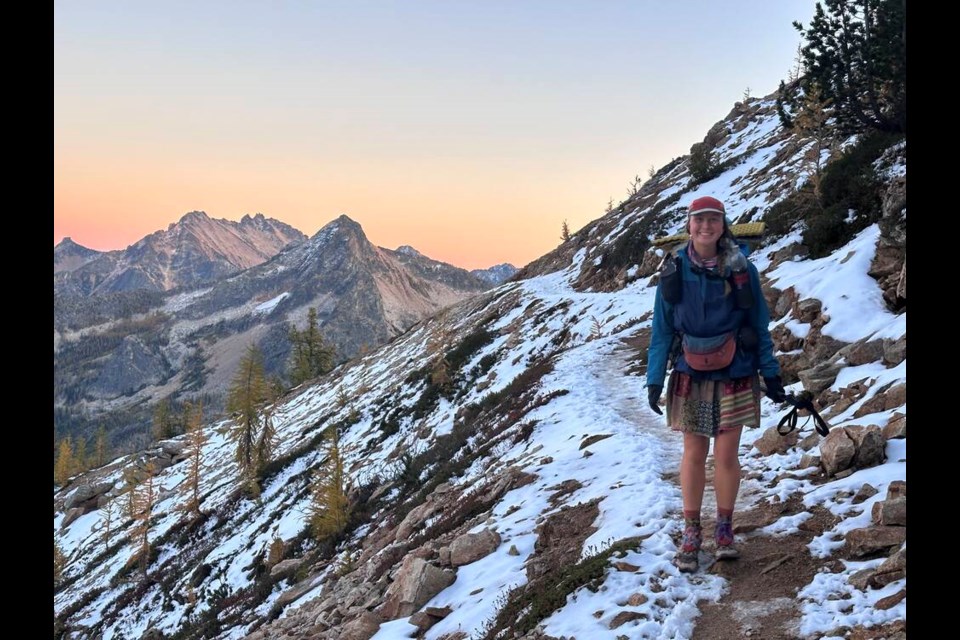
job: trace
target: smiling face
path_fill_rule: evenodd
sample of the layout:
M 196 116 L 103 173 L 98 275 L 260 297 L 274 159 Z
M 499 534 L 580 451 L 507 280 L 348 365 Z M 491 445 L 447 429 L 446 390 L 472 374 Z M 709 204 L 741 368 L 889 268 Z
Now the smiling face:
M 690 215 L 688 228 L 694 247 L 698 254 L 704 257 L 713 257 L 717 250 L 717 243 L 723 232 L 724 219 L 722 214 L 712 211 Z

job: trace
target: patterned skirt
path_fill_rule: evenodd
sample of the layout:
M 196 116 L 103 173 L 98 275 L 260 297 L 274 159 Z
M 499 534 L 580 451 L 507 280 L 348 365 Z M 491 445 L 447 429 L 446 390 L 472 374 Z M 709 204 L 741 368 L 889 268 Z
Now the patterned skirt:
M 715 438 L 718 433 L 742 426 L 757 427 L 760 423 L 760 401 L 761 395 L 758 375 L 729 380 L 695 380 L 687 374 L 673 371 L 668 382 L 666 398 L 666 411 L 667 423 L 673 430 Z

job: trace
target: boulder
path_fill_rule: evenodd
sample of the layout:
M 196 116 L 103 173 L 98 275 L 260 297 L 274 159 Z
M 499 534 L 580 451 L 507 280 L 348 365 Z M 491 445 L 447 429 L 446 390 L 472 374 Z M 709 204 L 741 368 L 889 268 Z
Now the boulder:
M 902 548 L 889 557 L 875 570 L 871 580 L 871 585 L 875 587 L 882 587 L 895 581 L 906 577 L 906 549 Z
M 878 525 L 891 526 L 906 526 L 907 515 L 906 508 L 906 497 L 899 497 L 874 503 L 871 514 L 872 521 Z
M 819 447 L 821 462 L 827 476 L 833 476 L 849 467 L 856 453 L 856 447 L 853 440 L 849 436 L 844 428 L 839 429 L 832 429 L 829 434 L 821 442 Z
M 772 340 L 774 344 L 775 350 L 786 352 L 798 350 L 803 346 L 803 339 L 794 335 L 786 325 L 780 324 L 775 327 L 770 332 Z
M 362 611 L 358 616 L 342 625 L 339 633 L 337 637 L 341 640 L 368 640 L 376 634 L 384 621 L 380 616 L 373 612 L 367 611 Z
M 420 558 L 408 555 L 404 560 L 393 582 L 385 593 L 385 600 L 379 611 L 382 616 L 388 620 L 409 616 L 421 607 L 434 596 L 454 582 L 456 578 L 455 572 L 437 567 Z
M 303 560 L 301 559 L 287 559 L 279 562 L 270 569 L 270 576 L 274 577 L 282 575 L 287 575 L 293 573 L 302 564 Z
M 906 416 L 896 412 L 893 416 L 883 428 L 883 437 L 887 440 L 905 438 L 906 436 Z
M 861 340 L 841 349 L 838 353 L 843 357 L 849 365 L 856 366 L 878 361 L 881 361 L 883 357 L 883 343 L 881 339 L 876 339 L 872 340 Z
M 114 486 L 114 482 L 110 481 L 104 481 L 95 483 L 79 485 L 64 501 L 64 509 L 68 510 L 75 507 L 84 506 L 84 503 L 90 503 L 111 490 Z
M 901 480 L 897 480 L 891 482 L 888 486 L 886 500 L 891 500 L 900 497 L 906 497 L 906 481 Z
M 803 370 L 798 372 L 798 377 L 802 381 L 804 389 L 809 390 L 816 395 L 833 385 L 839 373 L 843 368 L 843 365 L 833 362 L 824 362 L 809 369 Z M 812 361 L 816 362 L 817 358 L 811 358 Z
M 853 497 L 852 502 L 855 504 L 859 504 L 880 492 L 874 487 L 868 483 L 864 483 Z
M 893 409 L 901 406 L 906 403 L 906 383 L 902 383 L 889 388 L 884 394 L 884 409 L 887 410 Z
M 754 442 L 754 447 L 763 455 L 771 455 L 775 453 L 785 453 L 797 444 L 799 436 L 798 431 L 794 430 L 785 436 L 781 436 L 777 430 L 777 426 L 772 426 L 765 430 L 763 434 Z
M 906 541 L 906 527 L 872 526 L 853 530 L 847 532 L 843 549 L 845 557 L 849 559 L 860 558 L 880 552 L 888 551 L 892 548 L 901 546 Z
M 479 533 L 467 533 L 455 539 L 450 546 L 450 564 L 454 567 L 462 566 L 476 561 L 492 553 L 500 545 L 501 537 L 497 532 L 490 529 L 486 529 Z
M 856 450 L 855 456 L 851 462 L 851 466 L 857 469 L 869 468 L 883 463 L 885 458 L 886 441 L 883 437 L 881 429 L 876 425 L 861 426 L 857 424 L 843 428 L 854 443 Z
M 888 339 L 883 339 L 883 362 L 889 367 L 896 366 L 905 360 L 906 356 L 906 335 L 896 340 Z
M 878 610 L 885 610 L 891 608 L 906 598 L 906 590 L 905 588 L 892 595 L 880 599 L 875 603 L 874 608 Z
M 793 309 L 793 315 L 800 323 L 810 323 L 821 314 L 822 308 L 822 304 L 820 300 L 813 298 L 806 298 L 795 303 Z

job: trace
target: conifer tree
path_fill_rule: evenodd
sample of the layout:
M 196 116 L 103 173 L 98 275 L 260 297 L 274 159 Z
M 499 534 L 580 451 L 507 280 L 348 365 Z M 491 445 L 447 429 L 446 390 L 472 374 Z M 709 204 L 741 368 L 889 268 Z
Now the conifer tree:
M 124 481 L 126 499 L 124 505 L 124 516 L 129 519 L 136 517 L 136 490 L 139 483 L 136 472 L 132 467 L 125 467 L 122 472 L 122 476 Z
M 307 511 L 312 533 L 317 540 L 324 540 L 336 537 L 346 528 L 349 517 L 349 502 L 347 497 L 348 483 L 344 468 L 344 461 L 340 447 L 338 429 L 334 426 L 327 430 L 328 440 L 325 459 L 320 470 L 316 471 L 312 489 L 312 499 Z
M 54 471 L 54 480 L 57 485 L 64 486 L 74 472 L 75 462 L 71 440 L 68 435 L 60 440 Z
M 816 4 L 814 16 L 807 27 L 798 22 L 792 23 L 806 41 L 801 50 L 804 72 L 799 81 L 805 94 L 817 86 L 823 98 L 832 100 L 831 114 L 835 116 L 840 129 L 846 133 L 856 133 L 874 129 L 887 132 L 906 133 L 906 97 L 905 0 L 825 0 Z
M 66 555 L 63 552 L 58 543 L 54 540 L 54 569 L 53 567 L 54 574 L 53 579 L 55 587 L 59 585 L 66 567 L 67 561 Z
M 206 442 L 207 438 L 203 431 L 202 420 L 203 405 L 202 401 L 193 409 L 189 405 L 184 408 L 188 419 L 187 432 L 187 439 L 189 450 L 187 481 L 187 489 L 190 495 L 184 509 L 197 516 L 201 516 L 200 505 L 200 487 L 203 446 Z
M 332 370 L 334 365 L 335 351 L 333 347 L 325 342 L 320 332 L 319 328 L 316 308 L 310 308 L 308 312 L 308 319 L 306 328 L 301 331 L 294 327 L 290 328 L 290 338 L 292 349 L 289 366 L 290 372 L 289 377 L 292 385 L 295 386 Z
M 147 462 L 146 477 L 133 491 L 134 495 L 133 501 L 135 514 L 134 518 L 135 522 L 132 532 L 132 536 L 137 546 L 137 552 L 135 558 L 142 574 L 146 578 L 148 568 L 150 551 L 149 536 L 150 522 L 156 502 L 156 491 L 154 480 L 155 468 L 152 462 Z
M 561 234 L 561 238 L 562 242 L 567 242 L 571 236 L 567 220 L 565 218 L 562 223 Z
M 262 354 L 256 346 L 251 345 L 242 359 L 234 378 L 228 394 L 227 409 L 234 417 L 234 424 L 230 434 L 236 445 L 236 458 L 242 475 L 247 481 L 250 490 L 256 492 L 257 444 L 263 420 L 262 406 L 269 398 L 270 389 L 265 375 Z
M 114 524 L 119 514 L 117 512 L 117 504 L 114 500 L 110 500 L 101 507 L 102 538 L 104 543 L 105 552 L 109 547 L 112 537 Z
M 169 399 L 165 398 L 158 402 L 154 409 L 152 428 L 152 433 L 153 439 L 157 441 L 172 438 L 176 433 L 175 423 L 176 419 L 171 408 Z
M 94 457 L 94 463 L 97 467 L 101 467 L 107 462 L 108 452 L 108 444 L 105 426 L 101 424 L 97 432 L 95 444 Z

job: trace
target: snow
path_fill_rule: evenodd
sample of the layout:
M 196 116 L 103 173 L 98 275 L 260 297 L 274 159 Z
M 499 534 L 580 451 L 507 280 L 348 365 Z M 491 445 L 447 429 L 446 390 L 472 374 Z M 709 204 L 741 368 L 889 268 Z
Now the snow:
M 288 297 L 291 294 L 288 292 L 284 292 L 273 298 L 255 307 L 254 313 L 266 315 L 272 312 L 275 307 L 284 299 Z
M 683 441 L 647 405 L 643 378 L 627 374 L 636 355 L 622 341 L 649 327 L 655 292 L 643 278 L 629 283 L 640 267 L 630 266 L 627 286 L 612 292 L 579 292 L 571 286 L 585 266 L 597 263 L 600 247 L 595 242 L 579 249 L 566 269 L 489 290 L 470 304 L 453 307 L 445 317 L 424 322 L 385 347 L 339 368 L 313 386 L 297 389 L 273 412 L 281 456 L 300 455 L 263 485 L 259 501 L 233 498 L 239 479 L 226 419 L 207 426 L 203 458 L 204 507 L 211 515 L 201 532 L 212 546 L 201 560 L 211 571 L 198 587 L 208 594 L 223 586 L 231 594 L 250 587 L 252 570 L 274 538 L 290 542 L 302 533 L 307 523 L 308 483 L 323 461 L 323 451 L 307 448 L 324 427 L 343 422 L 352 410 L 361 418 L 340 436 L 347 467 L 358 481 L 396 476 L 399 452 L 415 454 L 429 446 L 429 439 L 451 433 L 458 410 L 505 389 L 535 361 L 553 364 L 534 392 L 542 402 L 522 418 L 533 427 L 529 438 L 504 438 L 449 483 L 466 491 L 487 489 L 485 482 L 511 466 L 532 476 L 534 481 L 506 492 L 473 532 L 489 527 L 501 535 L 501 544 L 492 554 L 457 569 L 457 580 L 424 605 L 451 608 L 451 613 L 424 634 L 430 640 L 461 630 L 476 639 L 495 616 L 508 591 L 527 583 L 526 563 L 534 553 L 538 525 L 564 508 L 595 502 L 598 514 L 578 553 L 583 560 L 626 538 L 638 538 L 636 547 L 610 560 L 596 589 L 578 588 L 541 625 L 548 635 L 606 640 L 620 637 L 690 639 L 703 604 L 720 600 L 730 587 L 726 579 L 708 572 L 682 574 L 670 563 L 682 525 L 680 489 L 675 482 Z M 807 545 L 812 560 L 836 556 L 848 531 L 869 525 L 873 505 L 885 498 L 889 484 L 906 478 L 906 441 L 888 440 L 885 463 L 827 482 L 798 465 L 805 452 L 796 447 L 783 454 L 761 456 L 751 444 L 783 415 L 784 408 L 763 400 L 761 428 L 743 431 L 740 458 L 745 477 L 737 507 L 741 510 L 802 495 L 805 508 L 826 508 L 841 520 Z M 799 230 L 756 252 L 750 258 L 778 290 L 793 287 L 800 299 L 817 298 L 829 320 L 822 333 L 843 342 L 904 337 L 907 315 L 888 312 L 875 280 L 868 275 L 880 228 L 872 224 L 834 254 L 815 260 L 799 257 L 772 267 L 772 254 L 800 240 Z M 729 201 L 731 218 L 758 207 L 755 220 L 783 193 L 773 191 L 776 176 L 760 181 L 783 144 L 775 115 L 754 119 L 717 149 L 720 161 L 739 156 L 739 165 L 691 191 L 680 179 L 658 194 L 657 202 L 683 192 L 666 233 L 682 231 L 684 203 L 701 194 Z M 879 565 L 880 560 L 843 561 L 840 573 L 819 573 L 798 592 L 801 634 L 817 638 L 838 628 L 905 620 L 906 600 L 884 611 L 873 605 L 905 587 L 905 580 L 862 592 L 847 582 L 854 572 Z M 104 561 L 96 558 L 103 546 L 103 510 L 94 510 L 62 528 L 64 513 L 54 513 L 54 538 L 70 559 L 65 575 L 76 582 L 56 593 L 54 610 L 63 611 L 97 588 L 106 591 L 82 608 L 75 621 L 94 625 L 113 613 L 110 581 L 136 553 L 128 542 Z M 445 330 L 448 349 L 492 313 L 486 328 L 497 336 L 472 356 L 464 371 L 492 356 L 493 366 L 455 399 L 441 398 L 422 419 L 403 418 L 392 436 L 380 438 L 386 410 L 413 407 L 426 385 L 408 376 L 433 362 L 429 342 Z M 890 368 L 879 362 L 844 366 L 831 387 L 836 392 L 862 379 L 869 387 L 865 396 L 828 420 L 834 429 L 853 424 L 885 425 L 895 413 L 906 414 L 905 405 L 854 416 L 880 389 L 906 383 L 906 361 Z M 154 586 L 102 629 L 103 638 L 140 637 L 150 626 L 174 634 L 186 611 Z M 157 503 L 151 541 L 180 525 L 187 469 L 180 463 L 160 472 L 156 481 L 166 497 Z M 812 513 L 801 510 L 747 535 L 780 537 L 798 533 Z M 289 618 L 320 595 L 346 546 L 337 560 L 311 579 L 309 592 L 280 613 Z M 416 628 L 403 618 L 382 624 L 374 639 L 412 638 Z M 293 586 L 292 579 L 279 582 L 250 615 L 265 617 L 282 593 Z M 799 338 L 808 338 L 813 327 L 788 313 L 770 326 L 782 325 Z M 640 214 L 630 212 L 603 230 L 606 241 L 613 242 Z M 250 618 L 223 630 L 218 639 L 243 638 L 249 631 Z M 645 617 L 611 630 L 611 620 L 622 611 L 642 613 Z M 163 587 L 182 599 L 191 576 L 183 575 Z M 289 294 L 285 292 L 251 309 L 253 313 L 270 313 Z M 334 221 L 305 244 L 319 245 L 338 229 Z M 856 505 L 852 498 L 866 482 L 879 492 Z M 176 561 L 178 547 L 161 546 L 159 561 Z M 118 542 L 130 534 L 130 524 L 120 523 L 111 540 Z M 575 480 L 579 488 L 558 498 L 558 484 Z M 168 303 L 188 306 L 194 294 L 183 294 Z M 353 538 L 379 531 L 380 522 L 372 522 Z M 617 560 L 639 567 L 636 572 L 614 567 Z M 605 437 L 581 448 L 589 436 Z M 193 615 L 210 605 L 201 599 Z M 685 175 L 682 163 L 669 174 Z M 119 470 L 110 477 L 121 486 Z

